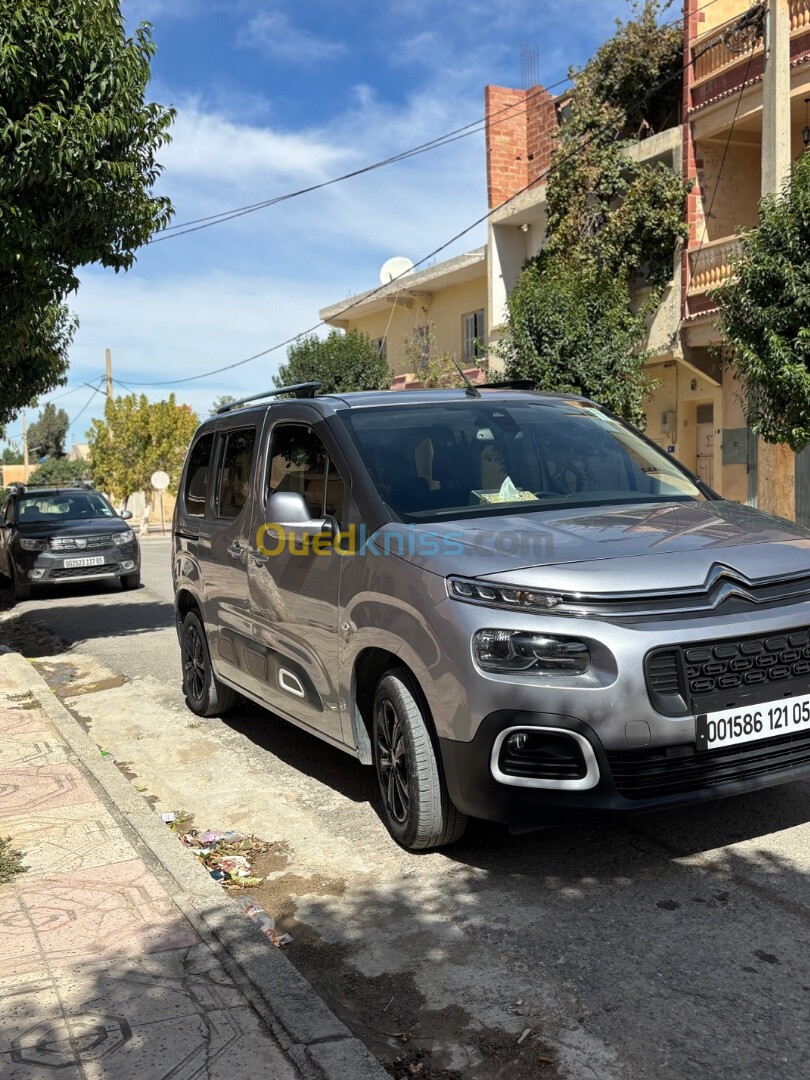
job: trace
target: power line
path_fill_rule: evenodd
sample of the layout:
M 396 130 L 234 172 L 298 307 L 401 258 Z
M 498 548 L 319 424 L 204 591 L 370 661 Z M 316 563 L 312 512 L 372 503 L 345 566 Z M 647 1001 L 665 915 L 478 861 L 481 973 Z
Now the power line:
M 417 146 L 343 174 L 305 187 L 257 202 L 166 227 L 161 233 L 150 240 L 150 244 L 160 243 L 212 227 L 322 189 L 451 144 L 462 139 L 481 132 L 488 126 L 492 126 L 493 118 L 523 106 L 527 106 L 532 98 L 549 92 L 572 81 L 569 75 L 546 87 L 540 87 L 531 94 L 494 112 Z M 718 0 L 710 0 L 695 12 L 700 13 L 713 5 Z M 662 29 L 678 25 L 683 20 L 673 20 L 662 25 Z M 495 120 L 496 124 L 504 123 L 510 117 L 502 116 L 501 120 Z
M 522 188 L 483 215 L 418 261 L 410 268 L 390 281 L 360 295 L 351 303 L 342 308 L 334 317 L 340 317 L 360 304 L 366 302 L 415 269 L 427 263 L 488 219 L 495 213 L 546 178 L 551 172 L 581 152 L 594 141 L 611 130 L 609 124 L 592 134 L 572 149 L 571 153 L 558 159 Z M 309 328 L 248 357 L 221 367 L 181 379 L 146 382 L 132 382 L 132 386 L 144 387 L 175 386 L 196 381 L 237 368 L 280 350 L 326 325 L 321 319 Z M 651 88 L 640 100 L 645 101 L 669 83 L 682 76 L 687 69 L 693 65 L 702 53 L 697 54 L 677 71 Z

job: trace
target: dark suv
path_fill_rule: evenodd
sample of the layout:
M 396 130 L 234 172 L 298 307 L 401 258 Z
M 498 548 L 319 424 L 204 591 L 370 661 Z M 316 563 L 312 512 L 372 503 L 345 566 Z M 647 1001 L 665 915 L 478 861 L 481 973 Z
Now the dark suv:
M 61 488 L 20 486 L 11 490 L 0 514 L 0 574 L 10 578 L 15 601 L 29 599 L 34 585 L 54 585 L 93 580 L 119 579 L 124 589 L 137 589 L 140 584 L 140 552 L 135 534 L 126 522 L 132 515 L 128 510 L 118 514 L 104 496 L 86 485 Z
M 200 715 L 220 714 L 244 695 L 376 768 L 387 825 L 397 841 L 410 848 L 437 847 L 460 837 L 467 814 L 524 827 L 592 813 L 623 813 L 677 806 L 810 777 L 810 531 L 721 498 L 638 432 L 585 398 L 490 388 L 313 396 L 313 386 L 301 386 L 296 399 L 229 408 L 202 425 L 189 448 L 174 523 L 173 573 L 187 702 Z

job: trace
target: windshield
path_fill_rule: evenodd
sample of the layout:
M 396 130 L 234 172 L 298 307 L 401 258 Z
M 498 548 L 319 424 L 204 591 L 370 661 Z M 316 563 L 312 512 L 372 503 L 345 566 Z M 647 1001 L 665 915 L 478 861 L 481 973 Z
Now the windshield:
M 338 413 L 357 445 L 380 496 L 402 520 L 428 522 L 519 511 L 523 513 L 563 506 L 704 499 L 702 492 L 672 460 L 597 407 L 570 400 L 551 403 L 529 401 L 489 403 L 483 400 L 419 405 L 370 407 Z
M 30 492 L 18 497 L 17 520 L 19 524 L 56 524 L 60 522 L 116 516 L 113 509 L 103 496 L 95 492 L 79 493 L 41 493 Z

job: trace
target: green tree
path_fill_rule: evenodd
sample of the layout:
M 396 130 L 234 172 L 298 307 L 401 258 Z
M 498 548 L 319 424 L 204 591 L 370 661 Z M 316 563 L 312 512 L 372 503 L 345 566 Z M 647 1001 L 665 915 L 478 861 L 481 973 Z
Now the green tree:
M 80 460 L 74 461 L 64 457 L 51 457 L 38 467 L 32 478 L 37 485 L 44 484 L 58 486 L 69 486 L 79 481 L 91 479 L 91 471 L 89 462 Z
M 130 38 L 126 35 L 119 0 L 0 0 L 0 424 L 10 419 L 39 394 L 64 381 L 70 344 L 77 324 L 63 301 L 78 285 L 77 268 L 94 262 L 121 272 L 132 267 L 136 250 L 169 221 L 173 212 L 168 198 L 150 194 L 161 170 L 155 155 L 167 139 L 174 112 L 144 99 L 155 47 L 148 24 L 141 24 Z
M 118 501 L 137 491 L 151 492 L 151 475 L 158 470 L 164 470 L 170 477 L 169 491 L 175 493 L 187 448 L 200 421 L 188 405 L 178 405 L 173 394 L 165 401 L 150 403 L 145 396 L 132 394 L 106 401 L 104 420 L 94 419 L 88 437 L 92 475 L 96 486 L 108 492 Z
M 211 413 L 215 414 L 219 408 L 234 402 L 237 399 L 232 395 L 228 394 L 224 394 L 217 397 L 214 401 L 211 407 Z
M 69 424 L 69 418 L 67 412 L 63 409 L 57 409 L 53 403 L 47 403 L 39 414 L 38 420 L 31 424 L 28 433 L 28 444 L 32 454 L 36 458 L 63 456 L 65 451 L 65 441 Z
M 391 376 L 387 362 L 366 334 L 354 329 L 346 331 L 332 330 L 324 340 L 313 334 L 303 338 L 288 349 L 287 363 L 281 366 L 273 381 L 277 387 L 312 381 L 320 381 L 323 385 L 320 393 L 341 393 L 390 388 Z
M 508 378 L 533 378 L 541 390 L 580 394 L 592 398 L 638 426 L 643 427 L 642 396 L 654 386 L 641 371 L 647 355 L 641 346 L 647 330 L 644 317 L 632 311 L 627 283 L 607 270 L 599 270 L 592 260 L 579 265 L 555 255 L 542 254 L 528 265 L 508 299 L 510 332 L 504 346 Z
M 424 388 L 428 389 L 454 387 L 461 385 L 463 381 L 455 364 L 455 357 L 451 352 L 439 352 L 435 335 L 435 328 L 432 324 L 421 331 L 415 330 L 404 339 L 404 348 L 407 370 L 412 371 L 418 376 Z
M 23 464 L 24 458 L 21 451 L 6 447 L 3 451 L 0 457 L 0 464 L 7 464 L 12 465 Z
M 742 253 L 734 262 L 732 276 L 710 294 L 719 307 L 718 325 L 725 344 L 725 357 L 749 389 L 748 424 L 769 443 L 785 443 L 797 453 L 810 443 L 810 153 L 805 153 L 797 162 L 792 176 L 786 183 L 780 196 L 767 196 L 760 204 L 760 225 L 741 236 Z
M 528 263 L 508 303 L 507 331 L 501 348 L 510 378 L 534 377 L 546 390 L 579 390 L 611 407 L 626 419 L 643 425 L 642 396 L 655 385 L 644 377 L 646 321 L 659 305 L 664 288 L 672 278 L 677 244 L 689 234 L 682 215 L 688 186 L 673 169 L 661 163 L 635 162 L 627 155 L 629 128 L 661 122 L 669 100 L 663 89 L 650 95 L 650 88 L 681 70 L 675 60 L 683 35 L 657 23 L 663 6 L 656 0 L 633 4 L 634 20 L 617 23 L 617 32 L 574 77 L 574 81 L 547 183 L 547 237 L 541 257 Z M 671 94 L 680 86 L 674 79 Z M 643 301 L 638 287 L 643 281 Z

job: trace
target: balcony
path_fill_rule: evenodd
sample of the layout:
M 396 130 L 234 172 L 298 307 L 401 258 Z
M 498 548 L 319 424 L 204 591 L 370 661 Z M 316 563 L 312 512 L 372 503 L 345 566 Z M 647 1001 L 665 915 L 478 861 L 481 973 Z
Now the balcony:
M 744 48 L 737 52 L 731 50 L 725 43 L 724 36 L 741 16 L 737 15 L 712 31 L 709 41 L 698 39 L 692 50 L 694 61 L 694 85 L 715 77 L 736 65 L 743 63 L 747 65 L 752 54 L 748 48 Z M 810 32 L 810 6 L 806 0 L 790 0 L 789 6 L 792 36 Z M 762 52 L 763 43 L 760 37 L 753 54 L 755 57 Z
M 707 242 L 689 253 L 690 267 L 690 281 L 688 293 L 690 296 L 703 293 L 715 287 L 731 275 L 732 270 L 731 259 L 741 251 L 739 238 L 734 236 Z

